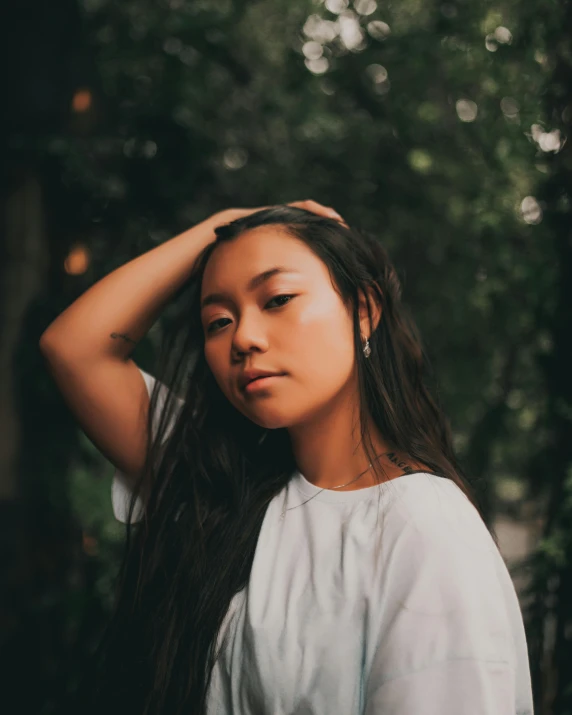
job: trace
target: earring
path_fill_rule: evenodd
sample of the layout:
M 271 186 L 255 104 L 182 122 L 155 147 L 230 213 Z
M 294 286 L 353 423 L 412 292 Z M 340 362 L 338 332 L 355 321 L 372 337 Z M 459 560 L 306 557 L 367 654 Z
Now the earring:
M 369 358 L 369 357 L 371 353 L 371 349 L 369 345 L 369 339 L 366 339 L 366 341 L 363 347 L 363 352 L 366 359 Z

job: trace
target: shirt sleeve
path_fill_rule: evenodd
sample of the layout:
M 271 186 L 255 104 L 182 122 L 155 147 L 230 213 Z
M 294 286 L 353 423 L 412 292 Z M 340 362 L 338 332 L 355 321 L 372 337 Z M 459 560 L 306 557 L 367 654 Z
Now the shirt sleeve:
M 122 472 L 116 468 L 113 474 L 111 493 L 111 497 L 113 512 L 116 519 L 123 523 L 127 523 L 132 492 L 129 485 L 129 478 Z M 165 385 L 161 385 L 158 397 L 156 411 L 153 420 L 153 426 L 156 431 L 158 427 L 161 412 L 164 408 L 166 400 L 169 394 L 169 390 Z M 143 515 L 143 505 L 139 497 L 137 496 L 131 520 L 131 524 L 141 520 Z M 150 397 L 156 383 L 156 379 L 146 372 L 139 368 L 145 382 Z M 184 402 L 181 398 L 176 398 L 177 407 L 176 412 L 171 423 L 167 429 L 165 436 L 167 438 L 174 425 L 174 420 Z
M 437 514 L 407 523 L 395 538 L 381 576 L 382 586 L 377 591 L 380 595 L 380 624 L 367 685 L 365 715 L 515 715 L 516 689 L 515 654 L 505 596 L 496 571 L 502 558 L 475 508 L 470 506 L 456 523 L 439 519 Z

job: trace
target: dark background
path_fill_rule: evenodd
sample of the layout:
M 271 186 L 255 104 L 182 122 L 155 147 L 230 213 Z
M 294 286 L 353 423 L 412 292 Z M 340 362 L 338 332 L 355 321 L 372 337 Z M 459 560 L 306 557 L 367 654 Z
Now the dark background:
M 195 0 L 51 0 L 22 0 L 4 5 L 0 19 L 2 49 L 0 303 L 0 675 L 2 713 L 52 715 L 77 682 L 109 616 L 125 527 L 113 519 L 110 497 L 112 469 L 76 425 L 47 372 L 37 346 L 40 333 L 75 298 L 115 267 L 224 208 L 261 206 L 311 198 L 336 208 L 350 223 L 375 232 L 387 246 L 403 280 L 404 293 L 425 338 L 464 467 L 481 486 L 488 514 L 496 522 L 503 552 L 518 589 L 526 625 L 537 714 L 572 714 L 572 154 L 568 137 L 572 120 L 572 5 L 561 0 L 458 1 L 376 0 Z M 150 365 L 165 323 L 160 319 L 133 356 L 142 367 Z

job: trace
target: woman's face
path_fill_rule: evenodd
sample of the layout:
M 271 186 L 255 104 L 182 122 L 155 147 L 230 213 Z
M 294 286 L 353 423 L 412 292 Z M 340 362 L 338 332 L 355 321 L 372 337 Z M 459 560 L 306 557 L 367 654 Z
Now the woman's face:
M 332 407 L 336 399 L 344 399 L 344 394 L 355 389 L 356 380 L 352 317 L 334 287 L 326 266 L 304 243 L 274 225 L 252 229 L 235 239 L 218 245 L 206 264 L 201 290 L 202 322 L 205 339 L 205 357 L 219 387 L 234 407 L 258 425 L 270 429 L 300 425 Z M 284 374 L 259 385 L 256 391 L 246 392 L 240 384 L 246 368 Z M 285 269 L 249 285 L 257 276 L 278 267 Z

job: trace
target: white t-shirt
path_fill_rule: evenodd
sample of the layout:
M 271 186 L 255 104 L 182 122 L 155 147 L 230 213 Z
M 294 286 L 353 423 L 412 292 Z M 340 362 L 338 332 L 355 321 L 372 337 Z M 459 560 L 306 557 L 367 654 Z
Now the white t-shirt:
M 381 485 L 348 492 L 320 490 L 296 471 L 288 484 L 269 504 L 260 533 L 248 585 L 232 599 L 219 636 L 223 648 L 214 670 L 208 700 L 208 715 L 533 715 L 533 705 L 528 653 L 522 616 L 515 588 L 502 556 L 473 505 L 454 482 L 426 473 L 408 474 Z M 120 517 L 126 486 L 116 471 L 113 494 L 115 515 Z

